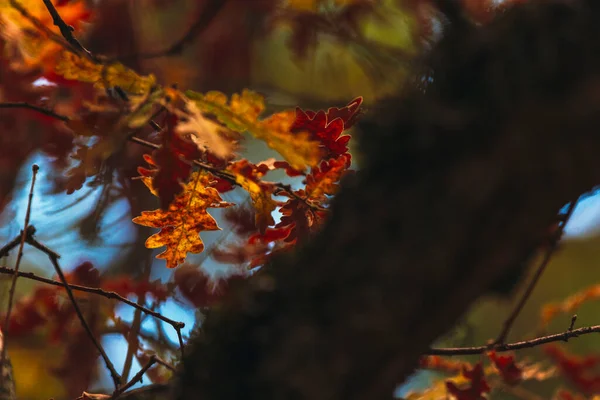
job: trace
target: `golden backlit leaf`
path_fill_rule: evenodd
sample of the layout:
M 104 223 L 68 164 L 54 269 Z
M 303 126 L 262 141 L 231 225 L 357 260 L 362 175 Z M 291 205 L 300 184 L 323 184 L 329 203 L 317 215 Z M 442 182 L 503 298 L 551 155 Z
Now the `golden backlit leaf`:
M 191 91 L 185 93 L 187 97 L 194 101 L 200 110 L 214 115 L 218 120 L 231 130 L 241 133 L 248 132 L 258 139 L 262 140 L 270 147 L 281 154 L 288 163 L 297 170 L 304 171 L 307 166 L 311 167 L 316 166 L 321 157 L 318 141 L 313 141 L 308 133 L 304 132 L 292 133 L 290 129 L 296 117 L 295 110 L 284 111 L 273 115 L 263 120 L 258 119 L 265 108 L 263 96 L 253 91 L 245 90 L 240 94 L 233 94 L 229 103 L 226 95 L 219 92 L 209 92 L 205 95 Z
M 174 268 L 185 261 L 187 253 L 201 253 L 204 249 L 204 244 L 199 235 L 203 231 L 209 231 L 220 230 L 215 219 L 207 213 L 207 208 L 220 208 L 229 207 L 233 205 L 222 200 L 217 190 L 210 186 L 213 180 L 212 176 L 203 172 L 195 172 L 182 191 L 170 205 L 168 210 L 157 209 L 152 211 L 143 211 L 140 216 L 134 218 L 133 222 L 147 227 L 160 228 L 160 232 L 149 237 L 146 242 L 146 247 L 152 249 L 166 246 L 166 250 L 159 254 L 157 258 L 166 260 L 168 268 Z M 151 187 L 151 181 L 143 181 L 147 186 Z
M 236 182 L 249 193 L 254 207 L 256 211 L 255 220 L 256 226 L 262 234 L 264 233 L 267 227 L 276 224 L 271 213 L 277 208 L 277 203 L 272 198 L 273 191 L 271 186 L 266 184 L 260 185 L 256 182 L 234 171 Z
M 207 150 L 214 154 L 221 159 L 226 159 L 232 155 L 234 150 L 234 143 L 226 139 L 221 132 L 223 130 L 222 126 L 217 123 L 210 120 L 203 116 L 197 105 L 191 101 L 186 102 L 187 113 L 178 113 L 178 117 L 186 119 L 177 125 L 176 130 L 177 134 L 189 134 L 192 141 L 202 150 Z
M 103 89 L 118 86 L 127 92 L 137 95 L 142 95 L 149 92 L 156 82 L 154 75 L 141 76 L 132 70 L 119 63 L 113 63 L 104 65 L 95 63 L 85 58 L 64 50 L 57 64 L 55 72 L 60 75 L 68 79 L 92 83 L 97 87 Z

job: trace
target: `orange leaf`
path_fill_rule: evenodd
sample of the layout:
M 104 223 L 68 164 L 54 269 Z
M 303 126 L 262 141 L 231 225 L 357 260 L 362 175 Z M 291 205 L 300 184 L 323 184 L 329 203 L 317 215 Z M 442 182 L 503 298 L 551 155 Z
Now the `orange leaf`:
M 166 250 L 159 254 L 157 258 L 167 260 L 167 268 L 173 268 L 184 262 L 188 252 L 199 253 L 204 250 L 204 244 L 199 235 L 201 231 L 209 231 L 220 230 L 215 219 L 207 213 L 207 208 L 220 208 L 232 206 L 232 204 L 223 201 L 215 188 L 210 186 L 213 180 L 211 175 L 197 171 L 192 176 L 189 183 L 185 185 L 183 192 L 175 197 L 174 201 L 169 206 L 168 210 L 159 209 L 152 211 L 143 211 L 141 215 L 133 219 L 134 223 L 145 226 L 162 229 L 146 240 L 146 248 L 158 248 L 166 246 Z M 147 179 L 145 184 L 151 184 Z

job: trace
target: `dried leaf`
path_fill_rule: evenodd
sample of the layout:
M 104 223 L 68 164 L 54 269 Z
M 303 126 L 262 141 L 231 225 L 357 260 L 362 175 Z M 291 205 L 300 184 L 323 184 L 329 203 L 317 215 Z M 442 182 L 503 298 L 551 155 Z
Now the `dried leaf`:
M 220 230 L 215 219 L 207 213 L 207 208 L 218 208 L 231 207 L 231 203 L 223 202 L 217 190 L 210 186 L 213 178 L 207 173 L 197 172 L 192 175 L 189 183 L 185 185 L 183 192 L 176 196 L 174 201 L 169 205 L 168 210 L 159 209 L 152 211 L 143 211 L 140 216 L 133 219 L 134 223 L 145 226 L 162 229 L 159 233 L 154 234 L 146 240 L 146 247 L 151 249 L 166 246 L 166 250 L 159 254 L 157 258 L 167 260 L 167 268 L 174 268 L 185 261 L 187 253 L 201 253 L 204 249 L 204 245 L 199 235 L 203 231 Z
M 113 63 L 105 65 L 95 63 L 87 59 L 67 51 L 63 51 L 61 56 L 56 66 L 55 72 L 69 79 L 92 83 L 98 88 L 105 89 L 118 86 L 127 92 L 136 95 L 143 95 L 149 93 L 156 82 L 154 75 L 141 76 L 132 70 L 119 63 Z
M 144 157 L 145 161 L 151 165 L 151 169 L 138 167 L 138 171 L 143 177 L 151 178 L 151 185 L 148 185 L 148 181 L 144 181 L 151 191 L 160 198 L 162 210 L 167 210 L 175 197 L 184 190 L 182 185 L 188 180 L 192 169 L 191 162 L 199 156 L 198 148 L 192 143 L 183 139 L 174 131 L 179 119 L 174 114 L 169 114 L 165 121 L 165 128 L 161 133 L 161 146 L 158 150 L 154 151 L 152 156 L 146 155 Z
M 175 131 L 180 134 L 189 134 L 193 142 L 203 151 L 209 151 L 221 159 L 229 159 L 233 154 L 234 148 L 234 143 L 224 138 L 221 132 L 223 130 L 222 126 L 204 117 L 196 104 L 191 101 L 186 102 L 187 113 L 179 113 L 180 118 L 185 118 L 185 122 L 180 122 Z
M 186 96 L 195 102 L 201 111 L 213 114 L 221 122 L 230 129 L 238 133 L 248 132 L 257 138 L 264 141 L 270 147 L 280 153 L 293 168 L 303 172 L 308 167 L 316 166 L 321 156 L 318 142 L 311 139 L 307 132 L 290 132 L 296 118 L 294 111 L 286 111 L 275 114 L 263 120 L 258 119 L 265 108 L 263 96 L 248 90 L 244 90 L 241 95 L 234 94 L 229 102 L 224 94 L 217 92 L 209 92 L 205 95 L 190 91 L 186 91 Z

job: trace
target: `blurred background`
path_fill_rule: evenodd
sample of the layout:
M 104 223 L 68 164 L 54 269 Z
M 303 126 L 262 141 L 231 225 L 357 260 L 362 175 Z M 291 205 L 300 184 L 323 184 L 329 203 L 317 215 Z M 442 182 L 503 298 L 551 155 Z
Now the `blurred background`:
M 81 38 L 92 52 L 116 58 L 142 74 L 153 73 L 162 86 L 172 85 L 201 92 L 216 90 L 229 94 L 248 88 L 266 95 L 267 113 L 297 107 L 316 110 L 342 106 L 357 96 L 364 96 L 366 111 L 387 96 L 398 92 L 410 71 L 411 61 L 424 52 L 439 32 L 439 27 L 429 2 L 414 0 L 286 0 L 227 0 L 201 33 L 191 38 L 181 50 L 164 57 L 148 57 L 178 41 L 214 5 L 210 0 L 91 0 L 86 3 L 92 17 L 81 26 Z M 125 275 L 137 280 L 168 282 L 172 277 L 163 260 L 153 259 L 158 252 L 145 249 L 144 241 L 153 231 L 133 224 L 130 219 L 158 204 L 138 182 L 127 186 L 121 178 L 133 176 L 145 149 L 133 148 L 122 162 L 127 166 L 113 174 L 107 182 L 90 182 L 70 196 L 56 188 L 61 176 L 50 156 L 40 151 L 32 151 L 15 166 L 15 182 L 7 187 L 11 200 L 1 213 L 0 243 L 8 242 L 19 233 L 24 219 L 33 162 L 41 166 L 32 206 L 32 221 L 39 240 L 61 254 L 61 264 L 67 272 L 88 261 L 106 277 Z M 541 308 L 600 281 L 600 196 L 593 193 L 578 203 L 561 246 L 511 332 L 510 341 L 533 337 L 541 333 L 563 331 L 569 326 L 571 314 L 557 316 L 548 327 L 541 327 Z M 15 371 L 18 394 L 21 399 L 68 398 L 81 389 L 76 371 L 86 370 L 95 390 L 111 388 L 111 380 L 100 360 L 80 359 L 65 337 L 48 346 L 45 330 L 9 339 L 8 344 Z M 109 355 L 119 372 L 127 365 L 130 377 L 140 369 L 140 359 L 127 355 L 128 341 L 121 327 L 139 324 L 146 337 L 143 341 L 148 348 L 161 347 L 164 358 L 176 361 L 178 338 L 171 326 L 136 314 L 131 307 L 118 305 L 113 320 L 101 337 Z M 446 337 L 440 339 L 440 346 L 480 345 L 497 335 L 511 308 L 511 302 L 483 298 Z M 187 261 L 213 277 L 226 276 L 232 267 L 212 259 L 210 249 L 234 236 L 217 209 L 212 212 L 223 230 L 201 233 L 208 250 L 199 255 L 190 255 Z M 172 319 L 185 322 L 184 336 L 188 336 L 201 312 L 180 296 L 163 303 L 155 309 Z M 55 274 L 46 256 L 27 248 L 20 268 L 49 278 Z M 253 163 L 276 156 L 266 145 L 247 136 L 243 153 Z M 600 323 L 600 303 L 591 301 L 578 309 L 577 327 Z M 398 396 L 427 387 L 441 376 L 423 371 L 398 390 Z M 562 381 L 557 377 L 539 382 L 528 382 L 523 385 L 543 398 L 550 398 Z M 600 343 L 591 335 L 570 341 L 569 350 L 577 353 L 600 352 Z M 497 1 L 464 1 L 473 18 L 484 20 Z M 39 285 L 21 278 L 17 288 L 17 298 L 24 302 Z M 241 190 L 224 194 L 223 199 L 241 205 L 247 200 Z M 268 179 L 294 185 L 301 183 L 282 174 L 271 174 Z M 0 275 L 2 302 L 6 301 L 10 277 Z M 539 349 L 518 353 L 534 360 L 543 358 Z M 16 254 L 0 260 L 2 266 L 14 267 Z M 516 393 L 500 393 L 491 398 L 522 398 Z M 360 154 L 355 153 L 354 168 L 360 168 Z M 39 87 L 52 84 L 42 79 L 33 83 Z M 64 360 L 77 364 L 64 370 Z M 135 196 L 123 195 L 127 189 Z M 151 305 L 153 298 L 143 299 Z

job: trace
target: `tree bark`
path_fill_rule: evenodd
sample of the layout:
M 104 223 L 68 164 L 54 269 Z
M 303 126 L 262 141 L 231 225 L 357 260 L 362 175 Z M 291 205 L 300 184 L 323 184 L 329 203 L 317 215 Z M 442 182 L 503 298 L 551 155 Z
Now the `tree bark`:
M 552 1 L 518 5 L 483 28 L 449 29 L 424 64 L 431 79 L 422 78 L 426 85 L 411 85 L 404 94 L 381 109 L 377 118 L 362 124 L 366 165 L 354 179 L 346 181 L 333 204 L 331 217 L 323 231 L 293 255 L 276 258 L 248 282 L 234 291 L 223 306 L 208 315 L 200 335 L 192 341 L 174 388 L 174 398 L 211 400 L 324 399 L 390 399 L 396 386 L 414 371 L 419 357 L 437 337 L 445 333 L 476 299 L 496 288 L 508 276 L 517 276 L 523 262 L 540 244 L 561 207 L 600 182 L 600 73 L 600 6 L 597 1 Z

